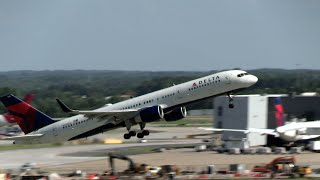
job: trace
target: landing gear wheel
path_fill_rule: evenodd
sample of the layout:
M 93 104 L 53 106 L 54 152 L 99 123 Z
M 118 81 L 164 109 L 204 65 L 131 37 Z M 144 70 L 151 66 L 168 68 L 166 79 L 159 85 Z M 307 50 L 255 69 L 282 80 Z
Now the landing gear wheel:
M 147 130 L 143 130 L 142 133 L 143 134 L 146 136 L 147 136 L 151 133 Z
M 144 135 L 143 133 L 139 133 L 138 132 L 137 137 L 141 139 L 142 137 L 143 139 Z
M 123 138 L 124 136 L 124 139 L 130 139 L 131 137 L 129 133 L 125 133 L 127 134 L 124 134 Z
M 235 107 L 234 106 L 233 104 L 229 104 L 229 108 L 231 109 Z
M 134 131 L 130 131 L 129 134 L 131 137 L 136 136 L 136 132 Z

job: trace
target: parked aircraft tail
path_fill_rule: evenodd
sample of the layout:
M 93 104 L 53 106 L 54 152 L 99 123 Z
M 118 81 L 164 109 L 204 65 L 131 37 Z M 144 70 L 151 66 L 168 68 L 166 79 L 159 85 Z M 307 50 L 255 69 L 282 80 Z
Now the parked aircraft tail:
M 5 106 L 10 114 L 18 118 L 16 118 L 17 123 L 25 134 L 27 134 L 31 132 L 36 130 L 53 123 L 55 122 L 54 120 L 45 114 L 33 107 L 29 104 L 25 102 L 11 94 L 10 94 L 0 98 L 1 101 Z
M 10 124 L 15 124 L 17 123 L 17 119 L 19 119 L 19 117 L 9 114 L 11 113 L 9 113 L 3 114 L 4 117 L 6 121 Z M 31 104 L 34 96 L 34 95 L 30 93 L 26 95 L 23 101 L 29 104 Z
M 30 93 L 25 96 L 23 101 L 28 104 L 31 104 L 34 96 L 32 93 Z
M 280 97 L 276 97 L 274 100 L 275 114 L 276 123 L 277 127 L 282 126 L 283 126 L 285 122 L 284 121 L 284 111 Z

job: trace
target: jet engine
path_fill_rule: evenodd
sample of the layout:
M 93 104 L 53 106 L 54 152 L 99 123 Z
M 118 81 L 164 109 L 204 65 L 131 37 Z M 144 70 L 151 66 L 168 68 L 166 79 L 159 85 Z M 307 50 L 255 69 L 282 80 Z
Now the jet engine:
M 169 113 L 168 113 L 164 115 L 164 119 L 167 121 L 176 121 L 182 119 L 187 116 L 187 112 L 185 107 L 182 107 L 175 109 Z
M 296 134 L 299 135 L 305 135 L 307 132 L 307 128 L 301 128 L 297 130 L 296 129 Z
M 151 122 L 159 120 L 163 118 L 164 116 L 163 110 L 160 105 L 159 107 L 158 105 L 156 106 L 148 107 L 141 110 L 139 113 L 138 117 L 136 119 L 137 122 Z

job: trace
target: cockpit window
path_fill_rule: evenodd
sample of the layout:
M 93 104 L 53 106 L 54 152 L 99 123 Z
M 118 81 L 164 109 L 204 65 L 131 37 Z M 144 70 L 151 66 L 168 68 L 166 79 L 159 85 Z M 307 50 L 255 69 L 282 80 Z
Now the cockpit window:
M 238 74 L 237 77 L 241 77 L 247 75 L 249 75 L 249 73 L 240 73 L 242 74 Z

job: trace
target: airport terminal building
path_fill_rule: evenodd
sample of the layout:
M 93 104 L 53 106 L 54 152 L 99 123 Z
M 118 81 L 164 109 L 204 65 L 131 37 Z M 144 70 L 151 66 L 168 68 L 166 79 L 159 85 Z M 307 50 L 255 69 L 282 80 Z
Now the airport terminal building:
M 224 96 L 216 97 L 213 102 L 214 128 L 233 129 L 264 128 L 273 129 L 277 127 L 276 123 L 274 102 L 276 98 L 280 98 L 283 106 L 285 118 L 285 122 L 296 121 L 307 121 L 320 120 L 320 96 L 309 93 L 296 96 L 290 96 L 285 94 L 271 95 L 238 95 L 234 97 L 234 103 L 235 107 L 231 110 L 228 106 L 228 97 Z M 246 134 L 242 132 L 222 132 L 222 139 L 228 147 L 238 147 L 245 142 L 249 146 L 260 146 L 267 145 L 269 146 L 274 145 L 283 144 L 281 140 L 272 136 L 261 135 L 256 133 L 252 133 Z

